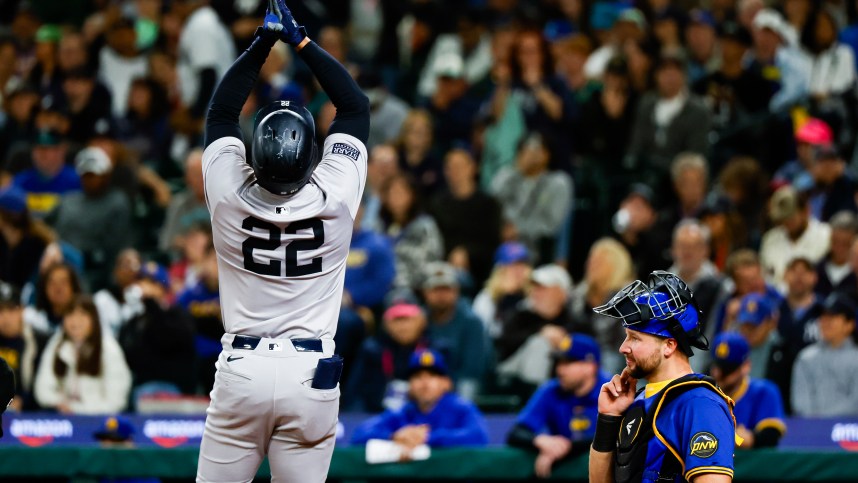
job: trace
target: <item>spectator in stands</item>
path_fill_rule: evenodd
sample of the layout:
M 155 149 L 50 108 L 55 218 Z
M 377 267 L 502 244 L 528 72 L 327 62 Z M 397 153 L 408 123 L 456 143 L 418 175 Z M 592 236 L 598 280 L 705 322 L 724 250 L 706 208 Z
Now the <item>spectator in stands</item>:
M 139 290 L 135 286 L 142 265 L 140 253 L 136 249 L 128 248 L 121 251 L 116 257 L 112 273 L 112 283 L 94 294 L 93 301 L 98 310 L 103 332 L 118 337 L 120 330 L 128 320 L 137 315 L 143 310 L 141 303 Z
M 492 182 L 491 192 L 501 203 L 505 225 L 502 232 L 502 238 L 506 241 L 517 239 L 526 245 L 535 256 L 535 263 L 550 263 L 553 259 L 556 237 L 571 208 L 574 194 L 572 182 L 567 174 L 557 171 L 549 171 L 550 152 L 546 139 L 540 134 L 535 133 L 528 136 L 519 147 L 516 165 L 502 168 Z
M 137 157 L 143 161 L 152 163 L 156 166 L 165 166 L 167 161 L 172 162 L 169 151 L 172 140 L 173 132 L 169 127 L 168 116 L 170 106 L 165 89 L 152 77 L 132 79 L 127 97 L 127 105 L 124 116 L 117 119 L 117 129 L 118 137 Z
M 631 257 L 622 244 L 612 238 L 602 238 L 591 246 L 586 262 L 584 280 L 573 291 L 571 303 L 572 317 L 580 327 L 586 327 L 585 331 L 594 333 L 602 352 L 602 365 L 608 373 L 621 371 L 625 364 L 625 360 L 616 349 L 625 337 L 621 324 L 617 324 L 615 319 L 595 314 L 593 308 L 603 305 L 621 289 L 635 278 Z
M 0 157 L 4 170 L 13 175 L 17 173 L 14 164 L 10 159 L 22 151 L 28 151 L 30 147 L 29 142 L 34 137 L 34 115 L 40 102 L 39 93 L 31 86 L 24 84 L 12 90 L 3 90 L 3 104 L 6 117 L 5 121 L 0 129 Z M 0 40 L 0 54 L 13 47 L 10 42 L 4 43 Z M 29 152 L 25 157 L 29 161 Z M 10 63 L 14 64 L 14 56 Z M 1 87 L 6 84 L 0 84 Z
M 62 329 L 52 336 L 46 347 L 38 369 L 34 385 L 34 393 L 37 401 L 42 407 L 54 409 L 62 414 L 108 414 L 120 412 L 125 408 L 131 385 L 131 375 L 120 346 L 112 336 L 102 334 L 96 308 L 89 297 L 81 296 L 74 298 L 63 318 Z
M 631 186 L 630 190 L 612 219 L 614 235 L 624 246 L 631 256 L 637 273 L 644 277 L 653 270 L 666 266 L 669 262 L 667 255 L 669 229 L 665 232 L 657 228 L 657 215 L 654 204 L 655 194 L 649 186 L 637 182 Z
M 569 311 L 569 299 L 572 286 L 571 279 L 565 269 L 556 265 L 545 265 L 534 270 L 531 275 L 531 284 L 527 298 L 510 318 L 504 321 L 501 334 L 495 341 L 498 360 L 498 373 L 503 381 L 507 381 L 514 386 L 518 385 L 529 394 L 532 389 L 548 380 L 551 375 L 551 353 L 558 347 L 568 331 L 574 330 L 576 324 Z
M 589 78 L 597 79 L 601 78 L 611 60 L 620 55 L 622 51 L 622 47 L 630 41 L 643 41 L 647 35 L 647 22 L 642 12 L 635 8 L 624 8 L 615 19 L 605 42 L 591 54 L 585 66 L 585 70 Z
M 701 154 L 686 152 L 676 156 L 672 163 L 670 172 L 673 191 L 676 196 L 676 201 L 668 204 L 659 214 L 657 224 L 658 230 L 672 233 L 676 226 L 681 220 L 695 216 L 699 213 L 705 202 L 708 186 L 708 162 Z
M 801 195 L 792 187 L 788 185 L 780 188 L 772 195 L 769 208 L 769 215 L 775 226 L 763 235 L 760 251 L 760 259 L 768 277 L 779 289 L 784 287 L 783 274 L 788 263 L 792 259 L 799 256 L 808 258 L 814 264 L 819 262 L 828 253 L 831 234 L 829 224 L 818 221 L 810 216 L 810 210 L 806 196 Z
M 189 313 L 194 321 L 195 332 L 196 364 L 198 370 L 197 383 L 202 394 L 208 394 L 213 387 L 215 372 L 215 363 L 221 351 L 221 338 L 225 332 L 221 318 L 222 314 L 220 306 L 217 259 L 214 247 L 210 241 L 203 251 L 203 256 L 198 268 L 199 280 L 193 285 L 188 286 L 177 296 L 177 304 Z
M 396 275 L 394 285 L 401 288 L 417 288 L 422 269 L 429 262 L 440 260 L 443 255 L 443 240 L 434 219 L 423 211 L 420 195 L 414 183 L 406 175 L 396 174 L 389 179 L 382 191 L 382 199 L 381 218 L 385 225 L 385 232 L 393 241 L 396 258 Z
M 212 244 L 211 224 L 208 220 L 201 220 L 192 223 L 186 228 L 178 240 L 181 250 L 181 258 L 173 263 L 169 270 L 173 294 L 179 294 L 187 288 L 196 285 L 200 279 L 200 268 L 207 252 L 207 248 Z
M 80 151 L 76 157 L 76 170 L 81 179 L 83 191 L 68 194 L 63 196 L 62 202 L 48 218 L 53 224 L 59 236 L 80 250 L 84 256 L 86 270 L 85 275 L 89 287 L 95 291 L 108 285 L 111 264 L 119 252 L 130 243 L 129 234 L 131 227 L 131 208 L 128 198 L 118 190 L 112 188 L 109 181 L 114 168 L 109 157 L 101 148 L 93 146 Z
M 38 131 L 36 135 L 32 152 L 33 167 L 14 175 L 13 183 L 27 193 L 27 205 L 30 213 L 37 218 L 42 218 L 54 209 L 58 204 L 62 195 L 82 189 L 80 179 L 74 168 L 65 165 L 66 147 L 65 141 L 57 131 Z
M 809 118 L 795 132 L 796 150 L 796 159 L 786 163 L 778 169 L 774 176 L 774 181 L 790 183 L 799 191 L 806 191 L 813 188 L 816 183 L 812 175 L 818 149 L 833 145 L 833 135 L 830 126 L 822 120 L 815 118 Z
M 688 72 L 689 82 L 693 84 L 716 71 L 722 65 L 719 56 L 715 20 L 709 12 L 698 8 L 689 12 L 688 22 L 684 31 L 684 37 L 688 50 L 689 57 L 688 62 Z
M 123 117 L 127 111 L 129 93 L 132 81 L 136 78 L 145 77 L 148 70 L 148 58 L 138 50 L 134 19 L 123 15 L 106 26 L 105 44 L 99 51 L 99 78 L 112 94 L 113 114 L 117 119 Z
M 186 311 L 171 302 L 169 278 L 166 270 L 153 262 L 148 262 L 139 267 L 139 274 L 134 286 L 138 293 L 144 309 L 124 324 L 118 338 L 126 357 L 133 376 L 133 396 L 139 396 L 138 392 L 148 386 L 158 387 L 161 391 L 168 388 L 177 393 L 193 394 L 196 388 L 194 333 L 194 320 Z
M 55 236 L 51 230 L 40 220 L 32 218 L 27 207 L 26 192 L 13 185 L 0 190 L 0 279 L 19 287 L 23 286 L 36 276 L 39 264 L 46 247 L 54 240 Z
M 197 148 L 190 151 L 186 157 L 184 165 L 184 177 L 186 189 L 172 196 L 167 211 L 159 239 L 159 249 L 165 252 L 172 251 L 180 245 L 177 239 L 185 227 L 195 221 L 209 218 L 209 214 L 205 204 L 205 196 L 202 172 L 202 165 L 203 149 Z
M 707 198 L 697 216 L 701 223 L 709 229 L 710 235 L 710 258 L 717 269 L 722 272 L 725 268 L 728 256 L 734 251 L 744 246 L 746 242 L 746 235 L 747 231 L 743 224 L 741 216 L 727 197 L 712 193 Z
M 770 381 L 751 377 L 752 363 L 749 357 L 751 348 L 741 335 L 734 333 L 724 333 L 715 338 L 712 343 L 714 356 L 711 372 L 719 387 L 735 401 L 734 414 L 737 426 L 736 434 L 745 440 L 739 448 L 743 449 L 776 447 L 786 430 L 785 417 L 781 393 L 776 385 Z
M 392 244 L 388 238 L 381 234 L 361 227 L 365 209 L 364 204 L 360 204 L 357 214 L 347 260 L 344 288 L 344 305 L 354 309 L 364 308 L 380 314 L 382 301 L 391 288 L 395 275 L 395 258 Z
M 364 340 L 349 378 L 346 382 L 343 400 L 345 409 L 356 411 L 379 412 L 385 409 L 396 410 L 402 407 L 407 401 L 409 361 L 415 351 L 431 347 L 426 330 L 427 326 L 426 316 L 414 297 L 406 292 L 394 293 L 391 301 L 382 318 L 382 325 L 376 334 Z
M 48 265 L 43 270 L 37 282 L 35 296 L 35 311 L 28 314 L 27 322 L 31 324 L 35 330 L 44 334 L 52 334 L 57 327 L 61 325 L 64 314 L 69 310 L 75 299 L 83 293 L 81 282 L 78 272 L 69 264 L 65 262 L 59 262 Z
M 424 276 L 421 286 L 426 305 L 428 324 L 428 333 L 433 345 L 444 353 L 449 364 L 449 374 L 455 383 L 456 393 L 472 401 L 478 392 L 489 358 L 488 340 L 480 320 L 473 314 L 468 301 L 461 297 L 460 284 L 456 270 L 452 265 L 442 262 L 435 262 L 427 265 L 424 270 Z
M 113 127 L 112 112 L 112 100 L 110 92 L 102 83 L 97 80 L 94 71 L 89 67 L 80 67 L 66 73 L 63 80 L 64 108 L 68 111 L 69 121 L 69 129 L 67 135 L 70 141 L 82 145 L 86 144 L 97 134 L 102 134 L 109 131 Z
M 668 271 L 677 275 L 691 288 L 699 310 L 702 312 L 701 318 L 704 328 L 710 316 L 721 293 L 723 280 L 719 271 L 709 259 L 710 251 L 710 232 L 707 226 L 693 219 L 686 219 L 678 223 L 673 232 L 673 239 L 671 251 L 674 263 L 670 267 Z
M 425 108 L 434 120 L 433 137 L 433 145 L 438 152 L 446 152 L 453 146 L 470 142 L 472 134 L 473 124 L 472 120 L 479 108 L 479 101 L 468 96 L 468 85 L 462 59 L 456 54 L 448 53 L 438 58 L 437 71 L 437 81 L 435 90 L 425 103 Z
M 602 385 L 608 382 L 610 378 L 600 367 L 600 349 L 595 340 L 585 334 L 569 334 L 562 341 L 554 356 L 554 378 L 544 384 L 535 392 L 519 415 L 507 438 L 508 445 L 537 450 L 538 454 L 535 464 L 535 474 L 542 479 L 550 476 L 552 466 L 567 457 L 588 451 L 594 435 L 598 413 L 598 398 Z
M 762 294 L 752 293 L 742 298 L 735 323 L 737 332 L 747 341 L 750 347 L 751 377 L 758 379 L 767 379 L 777 384 L 783 394 L 788 394 L 790 378 L 789 370 L 791 363 L 785 342 L 777 330 L 780 316 L 777 305 L 769 298 Z
M 816 266 L 818 280 L 814 290 L 823 298 L 834 291 L 858 294 L 858 280 L 850 262 L 852 248 L 858 238 L 858 219 L 854 213 L 847 211 L 841 211 L 834 215 L 829 222 L 831 230 L 830 249 L 827 255 Z
M 724 295 L 716 306 L 716 310 L 712 315 L 716 318 L 709 324 L 710 330 L 709 334 L 713 337 L 722 331 L 731 330 L 740 308 L 742 298 L 746 295 L 753 293 L 760 294 L 765 294 L 775 307 L 779 306 L 782 296 L 774 287 L 766 283 L 759 258 L 754 250 L 746 249 L 740 249 L 732 253 L 729 257 L 726 264 L 725 273 L 729 278 L 732 285 L 732 291 Z
M 820 341 L 804 349 L 799 355 L 792 372 L 793 381 L 791 397 L 793 411 L 799 416 L 808 417 L 841 417 L 858 415 L 858 349 L 852 338 L 855 329 L 856 307 L 854 303 L 848 296 L 834 292 L 823 302 L 823 315 L 819 318 Z
M 363 204 L 364 210 L 361 224 L 364 229 L 383 233 L 384 229 L 380 214 L 384 187 L 393 176 L 399 173 L 398 153 L 395 147 L 389 144 L 379 144 L 371 149 L 367 169 L 367 182 L 365 187 Z
M 7 362 L 15 374 L 16 386 L 15 398 L 11 401 L 11 407 L 17 411 L 33 409 L 35 405 L 32 392 L 37 361 L 46 338 L 36 333 L 31 326 L 24 322 L 24 308 L 21 302 L 21 295 L 18 289 L 9 283 L 0 283 L 0 357 Z
M 402 125 L 398 142 L 398 155 L 399 167 L 402 172 L 410 175 L 416 182 L 422 196 L 431 196 L 440 190 L 444 185 L 441 162 L 433 148 L 434 135 L 432 118 L 429 112 L 422 109 L 414 109 L 409 112 Z
M 530 254 L 523 244 L 516 242 L 505 242 L 495 251 L 494 260 L 494 268 L 484 287 L 477 295 L 473 303 L 474 314 L 482 321 L 488 335 L 494 340 L 501 334 L 503 321 L 509 318 L 526 295 L 526 290 L 531 274 Z
M 843 29 L 845 21 L 842 11 L 832 5 L 821 5 L 809 19 L 809 27 L 803 32 L 802 41 L 809 54 L 812 67 L 810 71 L 809 90 L 812 111 L 825 118 L 830 120 L 836 132 L 842 132 L 844 123 L 849 119 L 854 119 L 854 114 L 848 111 L 855 108 L 848 98 L 854 92 L 856 79 L 855 55 L 850 47 L 838 41 L 838 32 Z
M 762 236 L 761 230 L 763 226 L 767 211 L 767 204 L 771 190 L 769 186 L 769 179 L 756 159 L 746 156 L 737 156 L 730 159 L 722 170 L 717 182 L 717 186 L 713 191 L 726 197 L 737 216 L 735 221 L 731 219 L 730 233 L 732 237 L 732 250 L 756 245 Z M 742 229 L 732 225 L 737 221 Z
M 856 205 L 855 195 L 858 190 L 858 183 L 847 173 L 845 161 L 833 147 L 822 147 L 816 150 L 815 162 L 811 171 L 813 177 L 816 183 L 815 189 L 811 192 L 809 203 L 812 216 L 816 219 L 824 222 L 829 220 L 835 213 L 845 210 L 858 213 L 858 205 Z
M 488 438 L 483 417 L 474 404 L 455 395 L 452 391 L 452 383 L 446 363 L 440 353 L 426 349 L 415 351 L 408 365 L 409 379 L 409 402 L 397 410 L 387 410 L 380 415 L 366 421 L 357 427 L 352 436 L 352 444 L 364 444 L 371 439 L 390 440 L 404 447 L 403 455 L 407 461 L 411 449 L 424 444 L 437 448 L 463 446 L 482 446 L 487 444 Z
M 42 24 L 35 33 L 35 64 L 29 74 L 27 82 L 37 87 L 41 96 L 51 96 L 55 97 L 61 93 L 62 73 L 58 70 L 57 59 L 57 44 L 63 34 L 58 26 L 51 24 Z
M 429 211 L 437 223 L 444 240 L 447 261 L 458 268 L 470 274 L 476 286 L 481 286 L 488 276 L 491 269 L 491 257 L 499 243 L 501 227 L 501 208 L 496 200 L 478 189 L 476 177 L 478 170 L 476 162 L 470 153 L 463 149 L 452 149 L 445 157 L 444 172 L 448 187 L 448 192 L 436 196 L 432 201 Z
M 377 145 L 393 143 L 399 138 L 402 125 L 408 114 L 410 108 L 407 103 L 388 90 L 378 73 L 362 71 L 357 80 L 359 85 L 369 99 L 372 122 L 366 147 L 372 152 Z
M 173 11 L 183 23 L 178 41 L 178 59 L 176 67 L 181 97 L 181 105 L 174 113 L 172 119 L 173 127 L 179 132 L 193 139 L 202 132 L 202 118 L 217 83 L 236 57 L 232 37 L 207 0 L 184 0 L 173 5 Z
M 667 187 L 669 167 L 675 156 L 685 151 L 707 154 L 709 147 L 708 137 L 711 127 L 711 113 L 702 101 L 695 95 L 689 93 L 685 71 L 687 62 L 678 50 L 669 50 L 662 53 L 656 66 L 655 74 L 657 89 L 655 93 L 646 94 L 639 103 L 627 156 L 630 162 L 646 175 L 657 191 Z

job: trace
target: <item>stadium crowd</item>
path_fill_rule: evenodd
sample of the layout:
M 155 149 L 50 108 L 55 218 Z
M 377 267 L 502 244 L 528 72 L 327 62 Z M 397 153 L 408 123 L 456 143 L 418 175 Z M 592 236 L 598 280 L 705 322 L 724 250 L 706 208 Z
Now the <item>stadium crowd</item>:
M 602 375 L 620 371 L 626 362 L 617 350 L 625 335 L 619 322 L 592 312 L 630 281 L 667 269 L 689 282 L 699 306 L 713 351 L 691 358 L 696 371 L 710 372 L 740 404 L 749 387 L 766 378 L 759 406 L 783 405 L 782 413 L 755 420 L 758 441 L 786 414 L 805 416 L 858 416 L 858 351 L 855 328 L 858 293 L 858 100 L 855 50 L 858 46 L 858 1 L 642 0 L 338 0 L 289 3 L 314 40 L 349 68 L 371 101 L 368 182 L 354 229 L 336 345 L 347 362 L 342 382 L 342 410 L 388 413 L 359 434 L 394 435 L 393 423 L 432 409 L 439 399 L 471 419 L 471 403 L 490 410 L 517 410 L 533 395 L 544 398 L 556 372 L 560 387 L 582 397 Z M 268 2 L 229 0 L 11 0 L 0 11 L 0 159 L 3 163 L 0 202 L 0 353 L 22 382 L 12 408 L 97 415 L 135 409 L 138 398 L 160 394 L 206 395 L 212 386 L 222 330 L 216 261 L 202 183 L 202 119 L 219 77 L 251 40 Z M 303 64 L 281 42 L 270 54 L 241 119 L 247 142 L 256 108 L 278 98 L 303 102 L 317 119 L 317 139 L 323 140 L 334 109 Z M 533 439 L 548 424 L 532 400 L 509 441 L 532 441 L 550 463 L 562 443 Z M 462 438 L 435 436 L 438 445 L 485 440 L 476 422 Z M 427 441 L 425 425 L 414 425 L 396 436 L 404 442 Z M 568 369 L 563 360 L 588 364 L 583 372 Z M 572 432 L 587 433 L 584 420 Z

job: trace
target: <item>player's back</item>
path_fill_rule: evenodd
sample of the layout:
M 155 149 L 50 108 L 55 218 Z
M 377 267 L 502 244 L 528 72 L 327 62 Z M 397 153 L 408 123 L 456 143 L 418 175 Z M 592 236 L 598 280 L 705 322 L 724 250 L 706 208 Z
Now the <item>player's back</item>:
M 222 138 L 208 147 L 203 160 L 207 202 L 211 214 L 214 245 L 218 256 L 219 281 L 225 332 L 276 338 L 332 338 L 335 332 L 342 297 L 345 269 L 354 218 L 363 188 L 366 170 L 366 150 L 356 138 L 337 133 L 326 140 L 325 154 L 310 182 L 292 196 L 276 196 L 255 183 L 252 169 L 245 163 L 243 143 L 235 138 Z M 342 155 L 343 146 L 354 149 Z

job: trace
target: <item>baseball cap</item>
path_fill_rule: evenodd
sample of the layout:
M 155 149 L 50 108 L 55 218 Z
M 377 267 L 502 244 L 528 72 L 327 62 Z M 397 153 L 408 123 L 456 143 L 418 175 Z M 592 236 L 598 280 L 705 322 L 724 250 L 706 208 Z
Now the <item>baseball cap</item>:
M 749 324 L 757 326 L 774 315 L 776 309 L 768 297 L 762 294 L 753 293 L 744 296 L 740 303 L 740 308 L 736 320 L 736 324 Z
M 656 67 L 657 68 L 662 68 L 668 66 L 673 66 L 684 70 L 687 63 L 687 58 L 681 48 L 666 48 L 661 51 Z
M 647 185 L 643 183 L 633 183 L 631 186 L 627 195 L 627 199 L 633 196 L 638 196 L 645 200 L 648 204 L 652 205 L 655 197 L 653 190 Z
M 35 40 L 38 42 L 47 42 L 54 43 L 58 42 L 62 37 L 62 30 L 58 25 L 54 24 L 43 24 L 36 32 Z
M 572 286 L 571 278 L 565 269 L 557 265 L 551 264 L 544 265 L 534 270 L 531 275 L 531 279 L 533 283 L 546 287 L 559 287 L 566 291 L 570 290 Z
M 414 352 L 409 360 L 408 373 L 409 378 L 420 371 L 427 371 L 444 376 L 448 375 L 448 368 L 443 357 L 439 352 L 429 349 L 421 349 Z
M 714 351 L 713 362 L 718 367 L 726 374 L 732 373 L 742 365 L 748 359 L 750 352 L 750 347 L 747 341 L 739 334 L 735 332 L 725 332 L 717 336 L 713 341 Z
M 103 175 L 110 172 L 112 168 L 112 164 L 109 157 L 103 149 L 93 145 L 82 150 L 76 155 L 75 160 L 76 170 L 79 176 L 87 174 Z
M 10 185 L 0 190 L 0 210 L 17 215 L 23 213 L 27 208 L 27 196 L 25 191 L 18 187 L 13 185 Z
M 796 213 L 799 209 L 799 195 L 797 190 L 790 185 L 784 185 L 775 191 L 770 201 L 769 208 L 769 213 L 770 217 L 774 223 L 780 223 Z
M 456 269 L 450 264 L 443 262 L 434 262 L 427 265 L 425 272 L 425 276 L 422 284 L 422 288 L 427 289 L 442 287 L 458 287 L 459 283 Z
M 530 254 L 526 246 L 521 243 L 513 241 L 502 243 L 502 245 L 495 251 L 494 263 L 497 265 L 508 265 L 514 263 L 522 262 L 527 263 L 530 259 Z
M 15 395 L 15 377 L 14 373 L 6 360 L 0 357 L 0 416 L 4 412 Z M 2 425 L 0 423 L 0 437 L 3 437 Z
M 770 8 L 764 8 L 755 15 L 752 24 L 755 29 L 767 29 L 771 30 L 780 36 L 784 41 L 788 41 L 789 36 L 787 32 L 787 27 L 786 22 L 779 12 Z
M 138 273 L 138 277 L 148 279 L 156 282 L 167 288 L 170 286 L 170 282 L 168 273 L 166 269 L 153 261 L 143 263 Z
M 94 438 L 100 441 L 119 442 L 129 441 L 136 430 L 130 420 L 122 416 L 111 416 L 106 418 L 100 427 L 93 435 Z
M 568 37 L 575 33 L 575 27 L 567 20 L 554 20 L 547 22 L 543 30 L 543 37 L 549 42 L 554 42 Z
M 732 210 L 732 203 L 730 199 L 725 196 L 717 195 L 713 196 L 708 196 L 698 213 L 697 218 L 701 219 L 709 216 L 728 213 Z
M 63 140 L 63 138 L 60 132 L 56 130 L 52 129 L 43 129 L 36 132 L 34 136 L 34 144 L 40 146 L 55 146 L 61 144 Z
M 689 24 L 699 24 L 707 26 L 714 29 L 716 26 L 716 22 L 711 13 L 706 10 L 698 8 L 694 8 L 689 13 Z
M 19 307 L 22 305 L 21 300 L 21 295 L 19 289 L 13 285 L 5 282 L 0 282 L 0 308 L 10 308 Z
M 387 307 L 383 315 L 383 320 L 390 320 L 408 317 L 414 317 L 422 314 L 422 310 L 415 296 L 408 290 L 398 290 L 391 294 L 386 305 Z
M 838 292 L 832 292 L 823 302 L 822 307 L 823 313 L 843 316 L 849 320 L 855 320 L 858 309 L 849 295 Z
M 740 43 L 741 45 L 750 46 L 753 42 L 751 35 L 746 29 L 739 24 L 733 21 L 726 21 L 719 26 L 718 35 L 721 39 L 730 39 Z
M 556 359 L 572 362 L 582 361 L 600 363 L 600 349 L 597 342 L 591 337 L 587 335 L 578 333 L 571 333 L 562 340 L 558 349 L 553 354 Z
M 814 118 L 809 118 L 796 132 L 795 137 L 797 142 L 802 142 L 814 145 L 831 145 L 833 142 L 833 134 L 829 125 L 820 119 Z
M 633 24 L 642 30 L 646 30 L 647 24 L 644 14 L 639 9 L 635 8 L 627 8 L 619 13 L 615 23 L 624 22 L 628 22 Z
M 453 53 L 448 53 L 441 56 L 436 62 L 434 71 L 437 77 L 444 77 L 457 79 L 464 77 L 464 62 L 460 55 Z

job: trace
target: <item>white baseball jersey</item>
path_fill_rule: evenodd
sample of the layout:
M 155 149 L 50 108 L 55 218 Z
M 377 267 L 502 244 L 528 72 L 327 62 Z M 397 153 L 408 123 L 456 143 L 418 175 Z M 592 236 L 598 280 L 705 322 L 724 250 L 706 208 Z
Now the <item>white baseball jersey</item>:
M 334 338 L 342 296 L 346 263 L 355 218 L 365 185 L 367 166 L 367 152 L 363 142 L 352 136 L 336 132 L 326 138 L 322 158 L 310 181 L 291 197 L 274 195 L 257 184 L 242 141 L 233 137 L 220 138 L 206 148 L 203 157 L 203 167 L 206 201 L 212 219 L 213 241 L 217 253 L 222 316 L 225 332 L 274 338 Z

